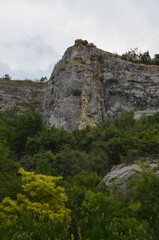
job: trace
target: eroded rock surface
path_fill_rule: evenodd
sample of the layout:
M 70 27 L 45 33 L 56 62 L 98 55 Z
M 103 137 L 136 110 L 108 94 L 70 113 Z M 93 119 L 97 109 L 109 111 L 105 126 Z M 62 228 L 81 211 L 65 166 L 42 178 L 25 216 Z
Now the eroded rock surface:
M 98 60 L 97 49 L 93 44 L 87 45 L 83 40 L 77 40 L 73 47 L 68 48 L 61 61 L 58 62 L 52 74 L 49 82 L 46 91 L 43 104 L 43 115 L 47 125 L 51 126 L 54 125 L 58 127 L 62 127 L 68 130 L 79 128 L 83 128 L 87 126 L 87 125 L 94 126 L 97 124 L 102 124 L 106 116 L 105 112 L 104 99 L 104 95 L 103 86 L 99 78 L 101 73 L 101 68 L 100 64 Z
M 27 80 L 23 81 L 18 80 L 16 81 L 14 80 L 0 79 L 0 111 L 3 111 L 9 108 L 15 107 L 16 106 L 25 109 L 27 105 L 30 101 L 34 103 L 37 107 L 38 109 L 40 105 L 43 97 L 45 84 L 41 84 L 31 81 Z
M 88 126 L 93 126 L 104 123 L 106 118 L 108 117 L 113 119 L 117 114 L 125 110 L 134 110 L 136 118 L 142 115 L 152 114 L 159 111 L 159 66 L 137 64 L 125 61 L 118 56 L 99 49 L 92 43 L 78 39 L 73 46 L 67 49 L 63 57 L 56 65 L 46 87 L 45 84 L 39 84 L 29 81 L 22 81 L 0 80 L 0 111 L 17 105 L 23 107 L 28 101 L 32 101 L 40 105 L 40 109 L 45 123 L 50 126 L 62 127 L 67 130 L 80 129 Z
M 103 183 L 104 181 L 109 190 L 115 190 L 113 189 L 124 190 L 124 191 L 126 190 L 128 186 L 127 185 L 128 180 L 132 179 L 133 178 L 141 177 L 141 175 L 140 173 L 145 170 L 148 169 L 154 170 L 158 177 L 159 175 L 159 161 L 149 161 L 149 159 L 145 159 L 145 161 L 140 162 L 129 165 L 121 164 L 113 167 L 109 173 L 103 178 Z
M 44 119 L 48 126 L 53 126 L 62 127 L 68 130 L 79 128 L 83 128 L 88 125 L 93 126 L 104 123 L 104 122 L 107 117 L 114 118 L 115 115 L 125 110 L 134 110 L 136 118 L 144 114 L 152 114 L 159 111 L 159 66 L 148 66 L 140 64 L 131 63 L 123 60 L 115 55 L 96 48 L 93 44 L 89 44 L 85 41 L 79 39 L 75 41 L 75 45 L 67 49 L 62 59 L 56 65 L 46 88 L 43 100 L 42 111 Z

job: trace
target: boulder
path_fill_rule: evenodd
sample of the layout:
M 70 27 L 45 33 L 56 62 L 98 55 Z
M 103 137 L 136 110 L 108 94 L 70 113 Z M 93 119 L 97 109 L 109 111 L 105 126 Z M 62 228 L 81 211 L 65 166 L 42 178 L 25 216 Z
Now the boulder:
M 114 189 L 119 191 L 121 190 L 125 192 L 127 192 L 128 186 L 128 180 L 141 177 L 141 173 L 142 171 L 152 169 L 159 177 L 159 170 L 158 172 L 159 166 L 159 161 L 154 161 L 150 162 L 149 160 L 144 160 L 146 161 L 140 161 L 130 165 L 122 164 L 118 165 L 113 167 L 109 173 L 104 177 L 102 182 L 104 182 L 109 190 L 114 190 Z

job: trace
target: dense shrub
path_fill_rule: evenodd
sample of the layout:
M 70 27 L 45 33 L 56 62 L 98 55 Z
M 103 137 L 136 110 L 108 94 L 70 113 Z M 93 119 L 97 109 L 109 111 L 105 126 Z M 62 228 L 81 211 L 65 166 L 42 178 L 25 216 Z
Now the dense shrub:
M 155 54 L 154 57 L 155 58 L 151 58 L 150 54 L 148 50 L 146 52 L 142 52 L 144 53 L 138 51 L 138 48 L 133 48 L 135 49 L 131 49 L 127 52 L 123 54 L 122 54 L 121 58 L 124 60 L 133 62 L 137 63 L 148 64 L 159 65 L 159 54 Z
M 70 210 L 65 207 L 65 205 L 67 198 L 63 188 L 57 185 L 57 183 L 60 179 L 60 177 L 54 177 L 41 175 L 36 175 L 32 172 L 27 172 L 20 168 L 19 172 L 22 176 L 22 185 L 23 193 L 17 195 L 17 199 L 13 200 L 8 197 L 4 198 L 0 206 L 0 232 L 2 237 L 3 235 L 5 239 L 37 239 L 41 240 L 48 239 L 54 240 L 59 239 L 67 239 L 67 231 L 69 226 L 70 220 Z
M 144 156 L 158 159 L 159 153 L 159 113 L 149 116 L 144 116 L 137 120 L 134 117 L 134 112 L 130 111 L 126 111 L 117 116 L 113 123 L 108 120 L 102 126 L 88 127 L 82 130 L 76 130 L 69 132 L 55 127 L 49 128 L 43 125 L 41 116 L 32 108 L 23 112 L 16 109 L 8 110 L 0 114 L 0 201 L 4 200 L 0 205 L 0 234 L 2 240 L 19 239 L 55 239 L 99 240 L 110 239 L 129 240 L 138 239 L 153 240 L 158 239 L 158 219 L 159 203 L 158 198 L 159 180 L 153 172 L 145 170 L 141 179 L 131 181 L 130 185 L 134 186 L 128 195 L 122 195 L 109 192 L 106 186 L 99 184 L 102 178 L 114 165 L 125 162 L 132 163 L 139 158 Z M 64 176 L 64 181 L 59 183 L 60 186 L 65 188 L 68 198 L 66 209 L 70 209 L 71 220 L 69 229 L 64 230 L 65 223 L 59 221 L 55 224 L 47 217 L 41 221 L 42 213 L 41 204 L 44 204 L 43 195 L 48 186 L 43 187 L 34 203 L 32 194 L 37 191 L 36 186 L 44 186 L 41 181 L 41 177 L 51 179 L 51 176 L 55 177 Z M 20 166 L 25 169 L 24 174 L 28 174 L 28 179 L 31 179 L 31 185 L 34 189 L 30 189 L 32 193 L 23 190 L 25 183 L 21 187 L 19 174 L 16 173 Z M 36 206 L 40 206 L 38 215 L 33 214 L 35 202 Z M 49 194 L 52 198 L 52 189 Z M 26 210 L 29 205 L 30 211 Z M 59 191 L 60 196 L 64 196 Z M 35 176 L 38 176 L 38 182 Z

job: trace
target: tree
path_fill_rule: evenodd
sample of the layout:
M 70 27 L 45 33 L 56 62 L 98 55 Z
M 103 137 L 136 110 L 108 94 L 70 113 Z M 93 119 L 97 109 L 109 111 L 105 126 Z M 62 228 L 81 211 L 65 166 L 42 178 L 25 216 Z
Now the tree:
M 43 83 L 47 81 L 47 77 L 41 77 L 40 82 L 41 83 Z
M 28 111 L 19 112 L 24 114 L 17 114 L 16 117 L 13 129 L 11 136 L 8 140 L 12 150 L 12 157 L 15 159 L 20 159 L 20 158 L 23 153 L 25 149 L 25 144 L 27 140 L 28 137 L 33 137 L 37 132 L 41 131 L 43 127 L 42 120 L 42 116 L 37 112 L 36 112 L 34 107 L 30 106 L 30 109 L 26 110 Z
M 5 74 L 3 78 L 9 80 L 11 80 L 11 76 L 9 74 Z
M 41 240 L 48 239 L 53 240 L 68 239 L 67 234 L 70 221 L 70 210 L 65 207 L 65 203 L 67 202 L 67 197 L 64 191 L 64 188 L 57 186 L 57 182 L 62 178 L 42 175 L 41 174 L 35 175 L 34 172 L 27 172 L 20 168 L 19 172 L 22 176 L 22 184 L 23 194 L 17 194 L 17 200 L 13 200 L 8 197 L 4 198 L 4 199 L 0 205 L 0 235 L 5 237 L 5 239 L 37 239 Z
M 122 59 L 133 62 L 137 62 L 139 57 L 138 48 L 133 48 L 135 49 L 130 49 L 130 51 L 129 51 L 124 54 L 123 53 L 121 57 L 123 58 Z
M 133 48 L 135 49 L 130 49 L 130 51 L 129 51 L 124 54 L 121 55 L 122 59 L 133 62 L 146 64 L 150 64 L 152 63 L 150 55 L 148 49 L 147 51 L 142 53 L 138 51 L 138 48 Z M 157 56 L 156 57 L 157 59 Z
M 119 129 L 123 131 L 125 131 L 125 130 L 133 128 L 135 124 L 135 115 L 133 111 L 132 110 L 128 111 L 126 111 L 126 110 L 121 113 L 122 114 L 117 115 L 115 124 L 116 124 Z
M 145 51 L 147 52 L 141 53 L 139 55 L 139 60 L 142 62 L 140 63 L 146 64 L 150 64 L 151 62 L 151 58 L 149 52 L 150 51 Z
M 159 65 L 159 54 L 155 54 L 154 57 L 154 61 L 156 65 Z
M 17 175 L 17 169 L 19 168 L 19 164 L 10 159 L 10 155 L 9 157 L 10 153 L 9 148 L 6 146 L 4 142 L 0 142 L 0 190 L 1 188 L 0 195 L 0 202 L 7 194 L 7 196 L 16 197 L 16 194 L 20 187 L 19 175 L 18 177 Z

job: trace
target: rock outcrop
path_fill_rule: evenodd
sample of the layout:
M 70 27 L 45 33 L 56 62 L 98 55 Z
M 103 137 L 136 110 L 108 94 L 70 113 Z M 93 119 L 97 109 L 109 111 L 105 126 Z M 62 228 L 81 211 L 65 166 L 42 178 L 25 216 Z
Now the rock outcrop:
M 103 181 L 106 185 L 109 190 L 116 190 L 121 191 L 121 190 L 126 192 L 128 188 L 127 181 L 134 178 L 140 178 L 141 176 L 140 172 L 151 169 L 152 170 L 159 176 L 159 162 L 158 160 L 154 161 L 150 161 L 149 159 L 145 159 L 143 162 L 143 158 L 142 161 L 137 162 L 139 163 L 130 164 L 132 165 L 121 164 L 113 167 L 109 173 L 103 178 Z
M 28 80 L 23 81 L 17 80 L 0 79 L 0 111 L 3 111 L 7 109 L 7 108 L 11 108 L 16 106 L 24 109 L 27 107 L 28 103 L 29 102 L 30 102 L 34 103 L 37 108 L 39 109 L 42 99 L 44 93 L 44 89 L 46 85 L 47 84 L 42 84 L 38 83 Z
M 88 44 L 87 41 L 80 40 L 76 40 L 75 45 L 67 49 L 62 59 L 56 65 L 46 88 L 42 105 L 42 111 L 45 122 L 49 126 L 53 126 L 62 127 L 68 130 L 87 127 L 87 125 L 92 126 L 103 123 L 107 117 L 112 118 L 117 114 L 125 110 L 134 110 L 136 118 L 144 114 L 152 114 L 159 111 L 159 66 L 137 64 L 125 61 L 114 54 L 109 53 L 99 49 L 93 44 Z
M 41 112 L 45 123 L 50 126 L 62 127 L 67 130 L 80 129 L 88 126 L 93 126 L 104 123 L 106 118 L 108 117 L 113 119 L 115 115 L 125 110 L 134 110 L 136 118 L 146 114 L 152 114 L 159 111 L 159 66 L 139 64 L 128 62 L 121 59 L 121 57 L 104 51 L 99 49 L 92 43 L 78 39 L 72 47 L 68 48 L 62 58 L 56 65 L 46 87 L 45 84 L 39 84 L 27 81 L 18 81 L 0 80 L 0 111 L 16 105 L 23 106 L 29 101 L 34 101 L 39 103 Z
M 104 93 L 103 86 L 100 80 L 101 68 L 98 58 L 97 49 L 93 44 L 89 44 L 85 41 L 80 40 L 76 40 L 73 47 L 68 48 L 61 61 L 58 62 L 51 76 L 50 80 L 46 89 L 46 93 L 44 98 L 43 107 L 43 115 L 47 125 L 51 126 L 54 125 L 58 127 L 62 127 L 68 130 L 79 128 L 83 128 L 87 126 L 94 126 L 97 124 L 102 124 L 106 116 L 105 112 L 104 99 Z

